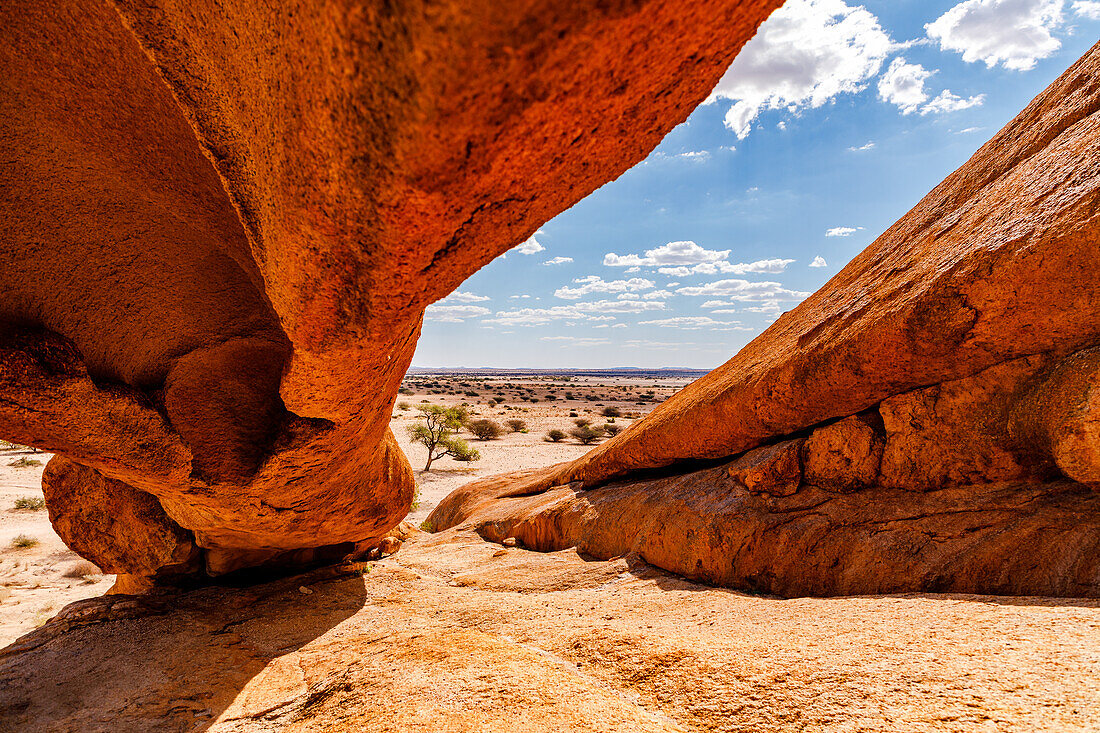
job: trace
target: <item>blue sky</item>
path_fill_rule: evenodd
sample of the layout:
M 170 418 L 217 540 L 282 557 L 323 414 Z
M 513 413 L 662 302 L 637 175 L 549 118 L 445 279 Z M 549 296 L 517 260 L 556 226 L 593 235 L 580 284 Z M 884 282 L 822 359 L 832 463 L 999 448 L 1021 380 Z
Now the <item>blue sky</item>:
M 584 368 L 627 366 L 712 368 L 719 365 L 832 276 L 974 152 L 1095 42 L 1100 32 L 1100 0 L 880 0 L 860 5 L 842 0 L 790 0 L 763 27 L 730 68 L 712 96 L 666 138 L 646 160 L 545 224 L 535 236 L 476 273 L 454 294 L 429 308 L 413 364 L 420 367 Z

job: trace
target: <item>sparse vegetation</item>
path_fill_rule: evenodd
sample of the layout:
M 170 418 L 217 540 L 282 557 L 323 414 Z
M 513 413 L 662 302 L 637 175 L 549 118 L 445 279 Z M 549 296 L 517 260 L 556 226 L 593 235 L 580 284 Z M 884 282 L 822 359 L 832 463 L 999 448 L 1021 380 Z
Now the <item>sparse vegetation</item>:
M 416 407 L 423 422 L 408 427 L 408 433 L 413 442 L 419 443 L 428 449 L 428 457 L 423 471 L 429 471 L 433 461 L 448 455 L 456 460 L 465 462 L 481 460 L 479 452 L 470 448 L 465 441 L 455 436 L 455 432 L 467 422 L 468 414 L 465 408 L 428 404 Z
M 432 534 L 435 530 L 433 524 L 427 520 L 424 520 L 419 527 L 421 530 Z
M 69 568 L 63 573 L 63 577 L 75 579 L 85 579 L 91 576 L 103 575 L 101 569 L 93 563 L 86 561 L 79 561 Z
M 574 420 L 574 424 L 578 427 L 584 427 L 590 425 L 591 420 L 584 418 L 579 418 Z
M 467 428 L 478 440 L 485 441 L 497 439 L 503 433 L 503 429 L 501 425 L 493 420 L 485 419 L 481 419 L 468 422 Z
M 622 412 L 618 407 L 609 406 L 604 408 L 601 412 L 602 416 L 609 418 L 617 418 L 622 416 Z
M 410 409 L 410 405 L 407 401 L 397 402 L 397 406 L 399 410 L 406 411 Z
M 42 465 L 41 461 L 34 459 L 30 459 L 26 457 L 22 457 L 9 463 L 9 467 L 17 468 L 36 467 Z
M 45 503 L 43 498 L 39 497 L 22 497 L 15 500 L 13 509 L 25 511 L 39 511 L 45 509 Z
M 40 544 L 38 539 L 29 536 L 24 534 L 20 534 L 13 538 L 11 545 L 13 548 L 20 549 L 27 549 L 32 548 Z
M 570 435 L 584 445 L 588 445 L 596 441 L 602 435 L 602 431 L 599 431 L 586 424 L 570 430 Z
M 545 440 L 548 442 L 560 442 L 566 438 L 567 434 L 563 431 L 559 429 L 551 429 L 547 434 Z
M 607 423 L 602 426 L 602 430 L 607 436 L 612 437 L 618 434 L 622 431 L 622 427 L 619 425 L 611 423 Z
M 522 432 L 527 430 L 527 423 L 523 420 L 514 418 L 505 421 L 505 425 L 510 428 L 512 432 L 517 433 Z

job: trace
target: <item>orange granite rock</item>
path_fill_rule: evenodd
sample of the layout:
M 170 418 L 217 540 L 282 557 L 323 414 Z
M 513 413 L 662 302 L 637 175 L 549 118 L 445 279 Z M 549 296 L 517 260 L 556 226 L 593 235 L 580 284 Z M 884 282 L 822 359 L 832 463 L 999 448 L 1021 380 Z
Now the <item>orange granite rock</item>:
M 419 2 L 259 2 L 91 0 L 17 0 L 0 5 L 0 147 L 0 217 L 6 237 L 0 252 L 0 436 L 54 451 L 90 469 L 88 497 L 112 481 L 149 496 L 202 548 L 204 572 L 215 573 L 379 540 L 406 514 L 414 489 L 411 470 L 386 427 L 396 391 L 413 354 L 424 308 L 560 212 L 639 161 L 705 98 L 739 50 L 781 0 L 635 0 L 623 3 L 551 0 Z M 112 541 L 85 523 L 84 551 L 100 541 L 106 554 Z M 43 345 L 65 354 L 62 362 L 41 361 Z
M 1091 488 L 1100 477 L 1100 279 L 1100 173 L 1100 51 L 1096 45 L 959 169 L 824 286 L 727 362 L 669 399 L 630 429 L 569 464 L 476 482 L 451 494 L 427 520 L 436 529 L 468 525 L 490 540 L 513 535 L 531 549 L 575 548 L 603 559 L 634 553 L 656 566 L 710 583 L 785 595 L 821 595 L 923 591 L 1100 596 L 1100 507 Z M 801 441 L 801 464 L 776 471 L 775 452 Z M 700 459 L 727 463 L 699 471 Z

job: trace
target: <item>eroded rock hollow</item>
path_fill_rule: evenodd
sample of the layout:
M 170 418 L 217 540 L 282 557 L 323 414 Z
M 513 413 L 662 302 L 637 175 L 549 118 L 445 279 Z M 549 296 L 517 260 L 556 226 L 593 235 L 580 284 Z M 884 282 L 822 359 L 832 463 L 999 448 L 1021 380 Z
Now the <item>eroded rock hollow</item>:
M 640 160 L 709 93 L 731 60 L 780 0 L 684 2 L 680 0 L 359 3 L 84 0 L 63 3 L 17 0 L 0 5 L 0 144 L 7 153 L 0 165 L 0 436 L 57 453 L 44 478 L 51 519 L 65 541 L 135 590 L 153 579 L 213 575 L 264 563 L 291 564 L 341 555 L 384 534 L 405 515 L 413 490 L 411 470 L 386 427 L 396 390 L 412 356 L 424 308 L 552 217 Z

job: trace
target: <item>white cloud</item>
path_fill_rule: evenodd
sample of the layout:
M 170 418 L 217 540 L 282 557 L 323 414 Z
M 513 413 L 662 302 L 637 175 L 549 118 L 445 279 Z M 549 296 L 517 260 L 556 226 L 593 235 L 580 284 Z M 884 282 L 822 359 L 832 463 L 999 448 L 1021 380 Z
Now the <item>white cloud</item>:
M 680 285 L 680 282 L 676 281 L 678 282 L 669 282 L 666 286 L 667 288 L 671 288 L 676 287 Z
M 964 129 L 956 131 L 954 134 L 968 134 L 981 131 L 986 128 L 980 127 L 969 127 Z
M 536 240 L 539 235 L 545 233 L 541 230 L 537 230 L 532 236 L 516 247 L 513 250 L 525 255 L 532 255 L 545 250 L 545 247 Z
M 862 146 L 855 146 L 847 148 L 849 152 L 860 152 L 872 150 L 876 147 L 876 143 L 874 141 L 870 141 Z
M 750 331 L 754 329 L 741 325 L 740 321 L 717 321 L 707 316 L 683 316 L 649 321 L 643 321 L 638 325 L 646 325 L 670 328 L 678 328 L 686 330 L 696 330 L 704 328 L 712 330 L 725 330 Z
M 642 294 L 632 293 L 626 293 L 616 296 L 621 300 L 634 300 L 640 298 L 646 300 L 654 300 L 665 299 L 675 297 L 675 293 L 667 290 L 657 290 Z
M 776 315 L 783 313 L 783 308 L 779 305 L 778 301 L 767 301 L 758 306 L 746 307 L 744 310 L 748 312 Z M 717 313 L 721 311 L 713 311 Z
M 983 62 L 990 68 L 1000 64 L 1009 69 L 1024 71 L 1033 68 L 1038 60 L 1049 57 L 1061 47 L 1060 41 L 1052 33 L 1062 22 L 1063 0 L 966 0 L 951 8 L 936 20 L 925 26 L 928 36 L 939 42 L 941 49 L 960 52 L 965 62 Z
M 790 259 L 777 259 L 779 258 L 748 263 L 711 262 L 698 264 L 691 268 L 685 267 L 671 267 L 659 268 L 658 273 L 671 276 L 684 277 L 700 274 L 730 274 L 743 275 L 751 273 L 758 273 L 777 274 L 785 271 L 787 266 L 796 260 Z
M 679 154 L 675 157 L 701 163 L 706 162 L 712 155 L 707 151 L 688 151 Z
M 851 235 L 858 231 L 863 229 L 863 227 L 858 227 L 854 228 L 850 227 L 835 227 L 827 230 L 825 234 L 826 237 L 846 237 Z
M 874 15 L 861 6 L 850 7 L 842 0 L 789 0 L 760 27 L 756 36 L 743 48 L 712 93 L 711 100 L 723 98 L 736 101 L 725 115 L 725 125 L 742 140 L 748 135 L 754 121 L 762 110 L 785 108 L 794 113 L 805 107 L 818 108 L 840 94 L 860 92 L 867 81 L 877 74 L 893 45 Z
M 964 99 L 955 95 L 949 90 L 945 90 L 920 110 L 920 115 L 948 113 L 982 105 L 985 99 L 985 95 L 981 94 Z
M 525 308 L 496 312 L 492 318 L 483 319 L 480 323 L 508 326 L 538 326 L 561 320 L 572 321 L 600 322 L 615 321 L 614 317 L 607 314 L 632 314 L 665 309 L 665 303 L 658 301 L 640 301 L 601 300 L 592 302 L 582 302 L 546 308 Z
M 612 328 L 628 328 L 627 324 L 619 323 L 617 324 L 612 325 Z
M 540 263 L 545 266 L 550 266 L 574 262 L 573 258 L 569 257 L 558 256 L 546 261 Z
M 1072 10 L 1077 14 L 1093 20 L 1100 20 L 1100 2 L 1093 0 L 1076 0 L 1072 5 Z
M 440 303 L 445 303 L 449 301 L 464 303 L 482 302 L 491 300 L 488 296 L 483 296 L 468 292 L 456 291 L 445 297 Z
M 879 79 L 878 92 L 880 100 L 897 105 L 903 114 L 916 112 L 929 97 L 928 93 L 924 90 L 925 82 L 933 73 L 926 70 L 919 64 L 909 64 L 902 56 L 894 59 L 886 71 Z
M 652 289 L 655 284 L 652 280 L 641 278 L 633 278 L 626 280 L 605 281 L 598 276 L 593 275 L 576 279 L 573 282 L 581 287 L 572 287 L 564 286 L 557 289 L 554 294 L 558 298 L 573 300 L 581 298 L 589 294 L 601 292 L 610 293 L 635 292 Z
M 781 283 L 773 282 L 752 282 L 740 279 L 725 279 L 695 287 L 681 287 L 677 292 L 684 295 L 693 296 L 725 297 L 735 301 L 764 300 L 800 300 L 809 296 L 810 292 L 794 291 L 784 288 Z M 728 302 L 724 305 L 735 306 L 736 302 Z
M 427 307 L 425 311 L 425 320 L 450 323 L 459 323 L 466 319 L 489 314 L 491 310 L 480 306 L 466 305 L 448 305 L 434 304 Z
M 604 254 L 603 265 L 613 267 L 691 265 L 725 260 L 729 255 L 731 250 L 708 250 L 691 241 L 676 241 L 646 251 L 643 255 L 631 254 L 620 256 L 615 253 Z
M 815 257 L 808 267 L 815 268 L 820 268 L 827 267 L 827 262 L 821 255 Z
M 610 344 L 611 340 L 604 338 L 584 337 L 562 336 L 549 336 L 545 337 L 540 337 L 540 341 L 550 341 L 561 342 L 573 346 L 589 346 Z

